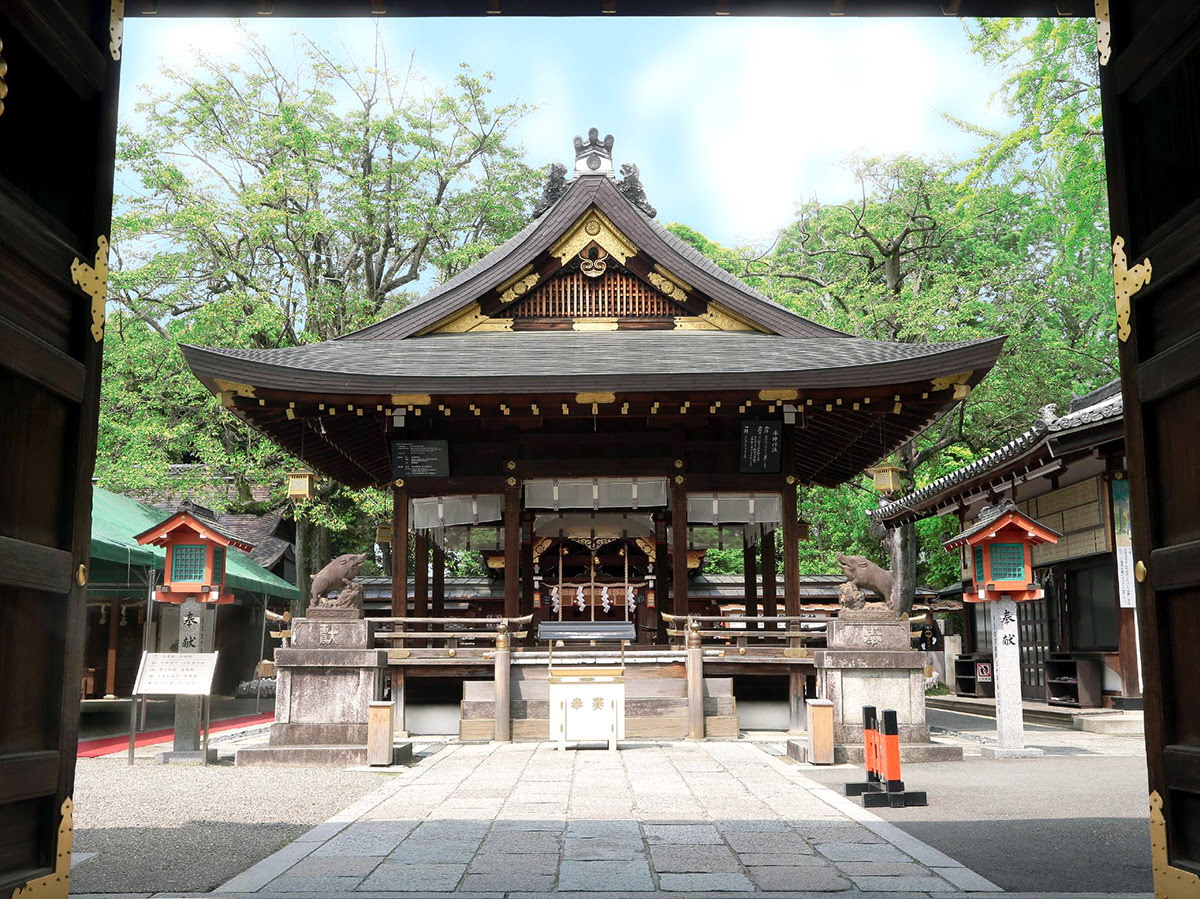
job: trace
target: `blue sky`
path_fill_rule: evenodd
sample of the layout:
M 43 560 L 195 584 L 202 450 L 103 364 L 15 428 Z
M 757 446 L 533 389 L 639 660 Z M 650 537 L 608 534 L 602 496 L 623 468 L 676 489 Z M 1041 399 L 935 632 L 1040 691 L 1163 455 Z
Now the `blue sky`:
M 795 203 L 813 195 L 827 202 L 842 202 L 854 193 L 853 178 L 842 162 L 853 153 L 968 154 L 976 141 L 942 120 L 941 111 L 996 129 L 1009 124 L 998 104 L 988 102 L 1000 79 L 969 53 L 961 23 L 953 19 L 651 19 L 605 18 L 526 19 L 498 17 L 470 19 L 248 20 L 245 24 L 282 53 L 291 54 L 295 30 L 325 45 L 369 60 L 378 24 L 390 59 L 399 62 L 416 52 L 416 67 L 432 86 L 449 84 L 462 61 L 495 75 L 494 98 L 521 101 L 538 107 L 514 132 L 534 166 L 573 159 L 572 138 L 593 126 L 615 136 L 614 162 L 635 162 L 661 222 L 681 221 L 726 244 L 764 241 L 789 220 Z M 231 19 L 127 19 L 121 100 L 122 116 L 128 118 L 144 84 L 153 84 L 161 58 L 183 66 L 190 55 L 236 55 L 237 33 Z

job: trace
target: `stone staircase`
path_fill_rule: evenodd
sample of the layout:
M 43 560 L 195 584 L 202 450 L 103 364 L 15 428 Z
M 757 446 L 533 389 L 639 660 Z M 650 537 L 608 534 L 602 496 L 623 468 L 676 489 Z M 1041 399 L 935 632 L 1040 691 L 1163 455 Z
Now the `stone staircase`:
M 683 659 L 664 658 L 656 661 L 626 660 L 625 740 L 650 739 L 683 739 L 687 737 L 687 687 Z M 512 740 L 517 741 L 543 741 L 549 739 L 549 690 L 545 654 L 512 665 L 510 680 L 510 708 Z M 486 741 L 494 738 L 495 687 L 493 681 L 464 681 L 460 718 L 460 739 L 464 741 Z M 705 678 L 706 737 L 735 739 L 738 734 L 737 713 L 731 678 Z M 555 665 L 574 665 L 579 661 L 611 663 L 611 659 L 555 652 Z

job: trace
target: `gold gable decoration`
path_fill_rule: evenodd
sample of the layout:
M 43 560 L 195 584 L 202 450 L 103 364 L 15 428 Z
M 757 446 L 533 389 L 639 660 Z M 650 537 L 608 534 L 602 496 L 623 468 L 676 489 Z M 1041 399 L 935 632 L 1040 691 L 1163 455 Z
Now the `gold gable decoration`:
M 598 209 L 592 206 L 577 221 L 550 249 L 550 254 L 558 258 L 564 265 L 577 255 L 589 244 L 594 242 L 620 263 L 625 264 L 628 258 L 637 254 L 638 248 Z
M 697 316 L 680 316 L 675 318 L 675 328 L 687 330 L 722 331 L 732 331 L 745 332 L 762 330 L 741 317 L 736 315 L 718 304 L 710 301 L 706 312 Z
M 494 319 L 484 315 L 481 311 L 478 301 L 471 304 L 451 317 L 443 320 L 420 334 L 435 333 L 460 333 L 490 331 L 512 331 L 512 319 Z

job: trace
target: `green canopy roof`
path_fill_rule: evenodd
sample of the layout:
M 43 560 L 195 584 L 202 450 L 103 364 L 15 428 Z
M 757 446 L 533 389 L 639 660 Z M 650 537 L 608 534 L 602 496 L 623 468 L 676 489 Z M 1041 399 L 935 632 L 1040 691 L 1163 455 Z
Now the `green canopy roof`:
M 90 552 L 92 558 L 120 564 L 152 567 L 163 572 L 165 563 L 165 548 L 138 545 L 134 537 L 170 517 L 168 513 L 124 496 L 93 486 L 92 529 Z M 235 591 L 249 591 L 291 600 L 299 597 L 298 588 L 254 563 L 238 550 L 227 554 L 225 585 Z

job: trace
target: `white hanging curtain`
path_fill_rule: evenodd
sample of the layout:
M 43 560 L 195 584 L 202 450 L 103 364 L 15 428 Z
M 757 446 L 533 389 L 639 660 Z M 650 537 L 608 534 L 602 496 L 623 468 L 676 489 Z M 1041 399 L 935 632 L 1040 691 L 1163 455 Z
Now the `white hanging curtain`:
M 410 501 L 410 526 L 415 530 L 441 529 L 461 525 L 475 525 L 503 520 L 503 496 L 496 494 L 479 494 L 417 498 Z
M 525 482 L 525 508 L 557 511 L 567 509 L 640 509 L 666 507 L 667 503 L 667 478 L 619 478 L 532 479 Z
M 688 523 L 695 525 L 719 526 L 729 524 L 743 524 L 754 531 L 775 529 L 781 522 L 781 496 L 773 493 L 689 493 L 687 499 Z

